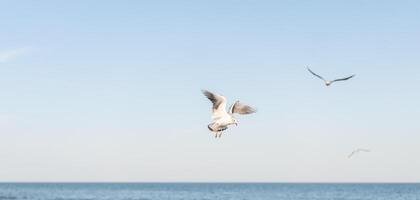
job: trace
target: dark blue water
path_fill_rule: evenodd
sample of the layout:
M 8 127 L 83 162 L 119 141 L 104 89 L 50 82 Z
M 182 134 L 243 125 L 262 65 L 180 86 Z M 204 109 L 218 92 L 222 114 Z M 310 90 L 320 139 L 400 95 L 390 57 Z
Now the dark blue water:
M 420 200 L 420 184 L 280 184 L 265 183 L 257 184 L 251 183 L 247 184 L 227 183 L 0 183 L 0 200 L 111 200 L 330 200 Z

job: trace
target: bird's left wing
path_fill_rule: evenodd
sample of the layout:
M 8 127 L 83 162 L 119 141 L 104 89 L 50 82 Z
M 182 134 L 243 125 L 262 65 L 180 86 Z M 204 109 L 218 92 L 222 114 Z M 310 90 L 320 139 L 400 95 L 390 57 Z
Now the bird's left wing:
M 229 112 L 229 114 L 235 114 L 233 113 L 244 114 L 251 114 L 256 112 L 256 109 L 253 108 L 247 105 L 243 104 L 238 101 L 237 101 L 230 107 Z
M 354 75 L 344 78 L 338 79 L 331 81 L 332 82 L 343 81 L 348 80 L 356 76 Z
M 210 92 L 206 90 L 202 90 L 203 94 L 211 101 L 213 105 L 213 109 L 214 111 L 219 110 L 224 110 L 226 106 L 226 98 L 221 95 Z
M 315 73 L 308 67 L 307 66 L 307 70 L 313 75 L 325 81 L 326 81 L 323 77 Z
M 349 155 L 348 154 L 348 158 L 350 158 L 354 155 L 356 151 L 352 151 L 354 152 L 350 152 L 352 153 Z
M 212 116 L 213 120 L 224 117 L 224 116 L 228 115 L 227 111 L 226 110 L 226 99 L 224 96 L 214 93 L 210 92 L 206 90 L 202 90 L 203 94 L 213 103 Z

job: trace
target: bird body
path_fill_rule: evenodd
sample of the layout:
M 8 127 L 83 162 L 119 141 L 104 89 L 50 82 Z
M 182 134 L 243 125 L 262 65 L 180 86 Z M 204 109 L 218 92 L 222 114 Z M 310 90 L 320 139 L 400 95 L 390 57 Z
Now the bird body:
M 250 114 L 256 112 L 254 109 L 237 101 L 229 108 L 229 111 L 226 111 L 227 100 L 223 95 L 212 93 L 206 90 L 202 90 L 203 94 L 211 101 L 213 105 L 212 110 L 212 123 L 209 124 L 208 127 L 209 130 L 215 133 L 215 137 L 221 137 L 222 132 L 226 130 L 229 126 L 234 124 L 237 125 L 239 124 L 233 115 L 234 113 L 243 114 Z
M 315 73 L 309 68 L 306 69 L 313 75 L 319 78 L 324 81 L 324 82 L 326 86 L 330 86 L 333 83 L 339 81 L 343 81 L 348 80 L 354 77 L 356 75 L 352 75 L 348 77 L 344 78 L 336 79 L 331 81 L 329 80 L 324 79 L 323 77 Z
M 222 131 L 227 129 L 228 126 L 236 123 L 236 121 L 232 116 L 225 112 L 223 115 L 216 117 L 213 114 L 212 119 L 213 122 L 210 124 L 208 126 L 211 131 L 218 132 Z
M 325 81 L 326 86 L 329 86 L 333 83 L 331 81 Z

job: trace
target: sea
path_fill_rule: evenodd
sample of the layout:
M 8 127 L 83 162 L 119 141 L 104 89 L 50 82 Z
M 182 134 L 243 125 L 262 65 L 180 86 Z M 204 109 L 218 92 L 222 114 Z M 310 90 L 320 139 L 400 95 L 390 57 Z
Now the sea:
M 276 183 L 0 183 L 0 200 L 420 200 L 420 184 L 336 184 Z

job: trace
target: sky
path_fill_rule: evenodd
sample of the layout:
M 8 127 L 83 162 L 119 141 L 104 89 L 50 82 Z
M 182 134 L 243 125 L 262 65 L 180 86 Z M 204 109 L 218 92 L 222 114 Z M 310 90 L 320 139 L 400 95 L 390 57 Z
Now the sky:
M 0 181 L 49 182 L 329 182 L 420 182 L 420 126 L 418 121 L 420 96 L 420 1 L 323 1 L 238 1 L 80 1 L 0 1 L 0 132 Z M 219 140 L 206 128 L 211 119 L 211 103 L 201 93 L 201 89 L 223 94 L 231 102 L 238 100 L 258 108 L 258 112 L 252 115 L 238 116 L 239 126 L 229 128 Z M 329 79 L 356 74 L 356 78 L 327 87 L 307 71 L 306 66 Z M 368 148 L 372 152 L 359 154 L 351 159 L 346 157 L 355 148 Z

